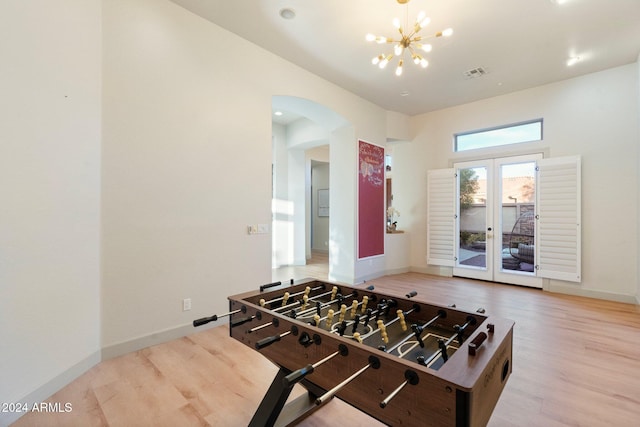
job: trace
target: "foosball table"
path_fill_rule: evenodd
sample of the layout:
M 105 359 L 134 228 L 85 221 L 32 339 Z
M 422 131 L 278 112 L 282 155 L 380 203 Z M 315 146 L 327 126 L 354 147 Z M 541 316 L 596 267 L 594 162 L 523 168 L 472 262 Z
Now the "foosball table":
M 311 279 L 285 284 L 278 282 L 261 286 L 259 290 L 229 297 L 229 312 L 196 320 L 192 323 L 197 327 L 228 315 L 230 336 L 259 352 L 280 368 L 251 421 L 250 427 L 295 425 L 333 398 L 337 397 L 386 424 L 394 426 L 482 426 L 486 425 L 512 371 L 513 321 L 487 316 L 482 308 L 472 313 L 452 306 L 440 306 L 412 300 L 418 293 L 412 292 L 401 298 L 380 294 L 371 287 L 354 287 Z M 287 403 L 289 395 L 296 383 L 305 387 L 309 393 Z

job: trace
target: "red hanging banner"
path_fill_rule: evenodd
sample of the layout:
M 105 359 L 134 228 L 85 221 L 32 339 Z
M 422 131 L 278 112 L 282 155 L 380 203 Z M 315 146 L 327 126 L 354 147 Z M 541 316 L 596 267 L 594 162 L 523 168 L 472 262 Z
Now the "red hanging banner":
M 358 170 L 358 258 L 360 259 L 384 254 L 385 212 L 384 187 L 384 169 L 384 148 L 364 141 L 359 141 Z

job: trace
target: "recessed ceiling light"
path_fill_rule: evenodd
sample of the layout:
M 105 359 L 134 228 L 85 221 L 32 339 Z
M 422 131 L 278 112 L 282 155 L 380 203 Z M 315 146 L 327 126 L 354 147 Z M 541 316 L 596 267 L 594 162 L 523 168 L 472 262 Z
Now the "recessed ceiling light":
M 280 111 L 276 111 L 275 110 L 274 115 L 278 116 L 282 116 L 284 114 Z
M 406 91 L 402 91 L 400 94 L 400 96 L 407 97 L 405 96 L 409 96 L 409 92 L 405 90 Z
M 566 64 L 568 65 L 566 66 L 572 66 L 576 64 L 581 61 L 581 58 L 579 56 L 575 56 L 568 59 Z
M 295 18 L 296 16 L 296 14 L 294 10 L 289 8 L 283 8 L 285 9 L 281 9 L 279 13 L 282 18 L 285 19 L 290 20 Z

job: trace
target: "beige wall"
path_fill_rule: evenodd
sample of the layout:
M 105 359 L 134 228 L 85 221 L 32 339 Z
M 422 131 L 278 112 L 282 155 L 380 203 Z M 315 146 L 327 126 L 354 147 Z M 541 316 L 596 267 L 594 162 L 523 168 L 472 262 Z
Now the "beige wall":
M 0 403 L 39 402 L 98 361 L 100 346 L 100 235 L 100 149 L 101 69 L 100 0 L 30 0 L 4 0 L 0 5 L 0 152 Z M 19 414 L 2 412 L 0 416 L 0 425 L 6 425 Z
M 355 161 L 356 137 L 383 143 L 385 136 L 385 111 L 255 46 L 169 2 L 149 0 L 111 0 L 103 3 L 104 68 L 103 213 L 102 342 L 108 356 L 129 349 L 151 334 L 188 327 L 193 318 L 227 310 L 227 296 L 271 281 L 271 235 L 247 235 L 247 224 L 271 223 L 271 170 L 272 148 L 271 109 L 272 95 L 293 95 L 311 100 L 336 112 L 351 124 L 350 137 L 339 141 L 342 156 Z M 347 224 L 354 214 L 353 187 L 344 185 L 343 209 L 338 211 Z M 353 225 L 339 236 L 341 250 L 355 251 Z M 341 276 L 353 279 L 353 256 L 341 258 L 347 266 L 337 266 Z M 355 181 L 355 168 L 343 168 L 343 182 Z M 192 298 L 191 312 L 181 311 L 182 298 Z
M 640 211 L 638 214 L 639 227 L 638 228 L 638 233 L 636 237 L 636 241 L 638 250 L 638 261 L 636 262 L 638 270 L 637 274 L 638 276 L 637 280 L 636 301 L 637 304 L 640 304 Z M 637 97 L 638 110 L 637 121 L 638 132 L 640 135 L 640 53 L 638 59 L 636 63 L 636 72 L 638 80 L 637 89 L 636 93 Z M 638 177 L 637 196 L 640 204 L 640 173 Z M 638 150 L 638 165 L 640 165 L 640 150 Z M 639 135 L 637 143 L 640 144 L 640 137 Z

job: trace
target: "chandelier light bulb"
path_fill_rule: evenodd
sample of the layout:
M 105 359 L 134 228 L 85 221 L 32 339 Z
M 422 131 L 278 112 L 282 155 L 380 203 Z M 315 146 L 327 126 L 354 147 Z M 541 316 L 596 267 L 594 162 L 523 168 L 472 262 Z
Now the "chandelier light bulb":
M 453 30 L 452 28 L 448 28 L 441 32 L 442 36 L 448 37 L 452 35 L 453 34 Z
M 392 55 L 390 55 L 388 56 L 383 58 L 378 64 L 380 69 L 384 69 L 389 62 L 392 57 Z
M 374 34 L 368 33 L 365 37 L 366 41 L 370 41 L 368 42 L 374 41 L 376 40 L 376 36 Z
M 424 58 L 423 57 L 420 61 L 420 65 L 422 68 L 426 68 L 429 64 L 427 60 Z
M 403 68 L 403 61 L 401 58 L 400 60 L 397 67 L 395 72 L 396 76 L 400 76 L 402 74 Z
M 401 27 L 400 21 L 398 17 L 394 18 L 392 22 L 393 26 L 397 29 L 400 29 Z
M 394 54 L 397 56 L 403 55 L 402 54 L 405 48 L 400 44 L 398 44 L 394 46 Z
M 419 31 L 430 23 L 431 19 L 427 17 L 425 12 L 421 11 L 418 16 L 416 20 L 416 31 Z

